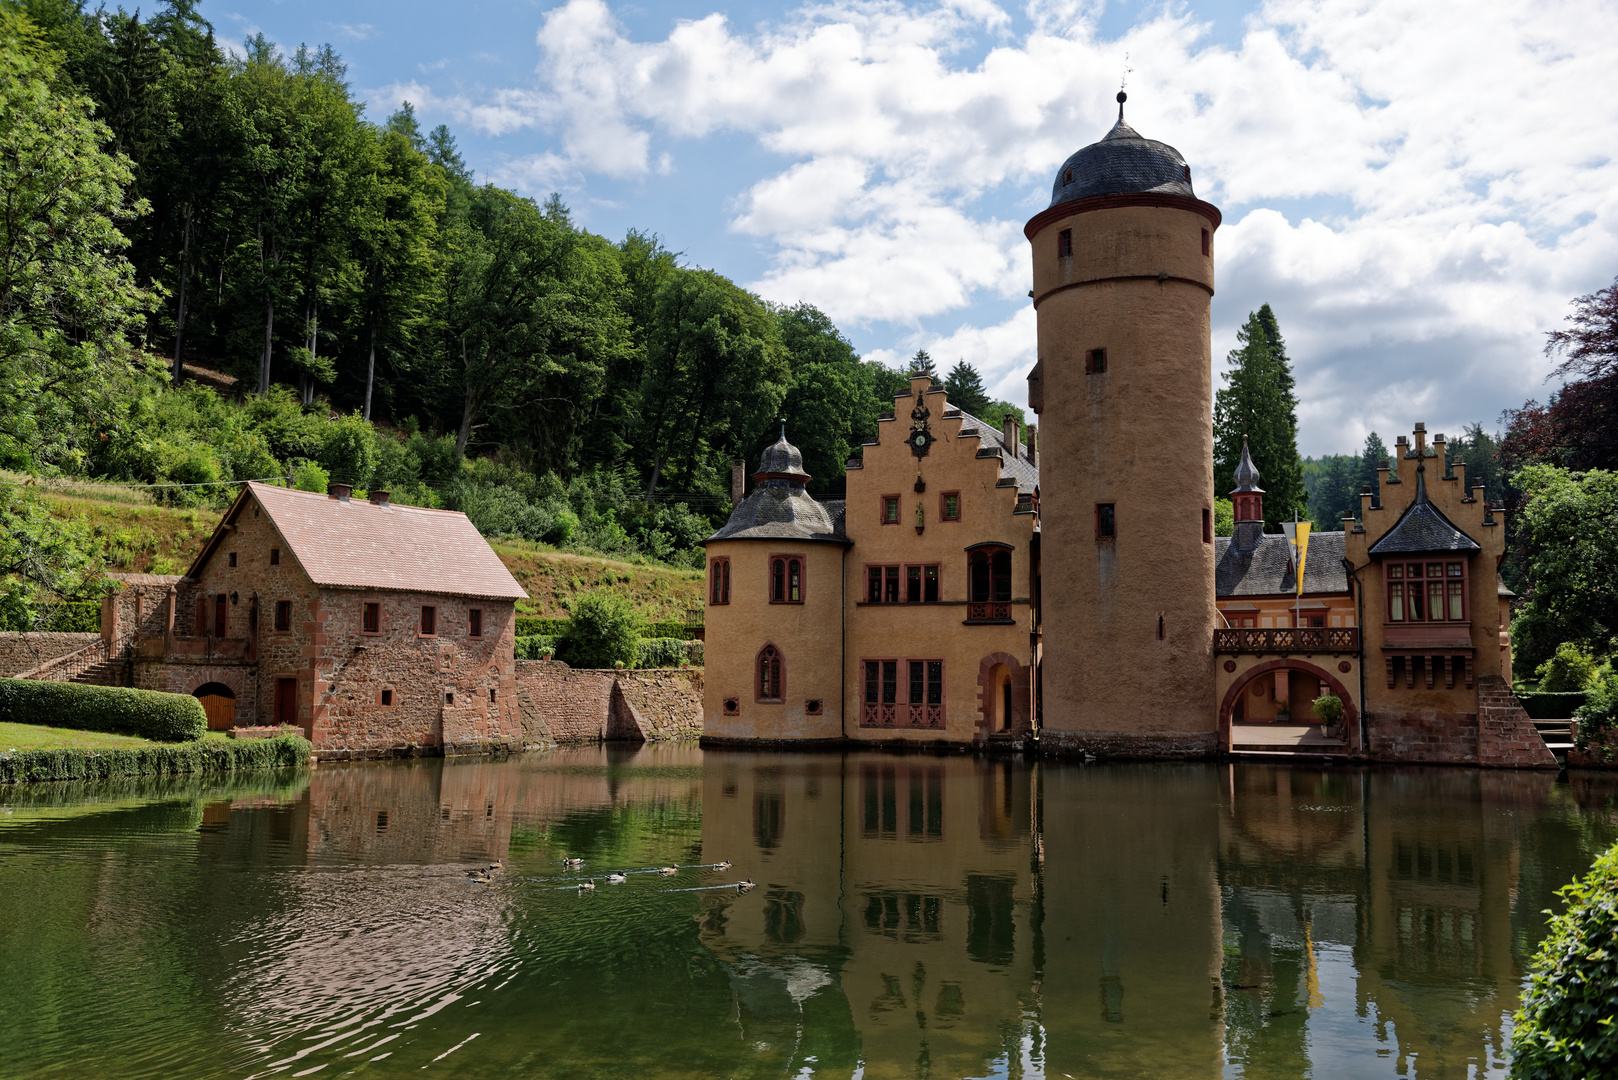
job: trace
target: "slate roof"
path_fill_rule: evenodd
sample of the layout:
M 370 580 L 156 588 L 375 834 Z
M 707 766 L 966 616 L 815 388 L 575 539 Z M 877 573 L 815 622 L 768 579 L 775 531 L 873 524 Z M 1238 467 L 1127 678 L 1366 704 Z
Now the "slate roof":
M 1296 592 L 1296 578 L 1291 563 L 1291 547 L 1284 534 L 1264 534 L 1254 549 L 1244 552 L 1235 548 L 1231 537 L 1215 537 L 1216 597 L 1292 595 Z M 1341 563 L 1345 553 L 1345 533 L 1339 532 L 1311 532 L 1304 569 L 1304 595 L 1347 592 L 1347 574 Z
M 1234 474 L 1235 488 L 1230 494 L 1251 492 L 1263 494 L 1263 489 L 1258 486 L 1260 475 L 1251 458 L 1247 438 L 1244 434 L 1240 460 Z
M 783 423 L 783 429 L 777 442 L 766 448 L 761 455 L 759 474 L 769 474 L 785 477 L 800 477 L 804 480 L 811 479 L 803 467 L 801 453 L 798 448 L 787 442 Z
M 528 596 L 464 513 L 396 505 L 381 506 L 359 498 L 343 501 L 324 495 L 251 482 L 224 519 L 229 524 L 246 508 L 250 497 L 257 500 L 299 564 L 315 584 L 324 587 L 422 592 L 495 599 L 519 599 Z M 186 575 L 195 578 L 227 532 L 222 525 Z
M 1416 498 L 1392 527 L 1370 546 L 1369 553 L 1373 555 L 1429 553 L 1463 551 L 1481 551 L 1480 545 L 1457 527 L 1427 498 L 1424 479 L 1425 467 L 1423 463 L 1417 470 L 1417 489 Z
M 1141 136 L 1123 121 L 1121 94 L 1119 120 L 1102 140 L 1084 147 L 1069 157 L 1056 174 L 1051 206 L 1097 196 L 1147 192 L 1195 197 L 1189 167 L 1180 153 L 1174 147 Z M 1072 179 L 1064 182 L 1070 171 Z
M 1000 450 L 1000 479 L 1015 479 L 1019 493 L 1032 493 L 1039 485 L 1039 467 L 1027 458 L 1027 446 L 1019 440 L 1014 447 L 1006 442 L 1003 430 L 994 427 L 970 414 L 959 412 L 962 422 L 959 437 L 963 438 L 975 435 L 981 439 L 980 448 L 994 448 Z M 951 415 L 959 411 L 951 408 Z
M 819 501 L 802 490 L 761 485 L 753 489 L 733 510 L 725 525 L 708 537 L 703 543 L 725 540 L 773 539 L 849 543 L 843 530 L 842 500 Z

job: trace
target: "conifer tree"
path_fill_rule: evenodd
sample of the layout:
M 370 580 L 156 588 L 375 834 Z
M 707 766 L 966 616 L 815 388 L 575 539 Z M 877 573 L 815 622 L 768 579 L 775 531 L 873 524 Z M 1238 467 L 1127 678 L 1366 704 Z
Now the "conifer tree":
M 1367 437 L 1362 453 L 1356 491 L 1368 488 L 1376 495 L 1379 491 L 1379 468 L 1390 456 L 1388 449 L 1377 433 L 1373 431 Z
M 937 375 L 934 363 L 929 353 L 924 349 L 918 349 L 911 360 L 910 371 L 912 375 L 925 375 L 936 379 Z
M 962 359 L 954 366 L 944 380 L 948 403 L 973 416 L 981 417 L 990 404 L 981 376 L 974 366 Z
M 1226 385 L 1217 392 L 1214 409 L 1215 473 L 1216 496 L 1234 489 L 1234 470 L 1240 458 L 1243 437 L 1248 438 L 1251 456 L 1262 477 L 1266 526 L 1274 531 L 1280 523 L 1307 512 L 1302 462 L 1296 446 L 1297 423 L 1293 376 L 1277 321 L 1268 303 L 1250 316 L 1238 335 L 1239 347 L 1229 354 L 1230 369 L 1221 375 Z

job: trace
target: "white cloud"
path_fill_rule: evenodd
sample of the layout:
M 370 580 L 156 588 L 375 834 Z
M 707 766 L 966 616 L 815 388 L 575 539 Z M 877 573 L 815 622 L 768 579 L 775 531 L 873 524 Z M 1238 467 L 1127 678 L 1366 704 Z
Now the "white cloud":
M 352 24 L 340 24 L 329 24 L 344 36 L 354 40 L 366 40 L 374 34 L 375 30 L 374 26 L 368 23 Z
M 1329 450 L 1374 425 L 1386 436 L 1424 418 L 1431 428 L 1484 418 L 1543 390 L 1542 332 L 1560 321 L 1568 298 L 1610 280 L 1618 212 L 1618 7 L 1579 0 L 1271 0 L 1249 14 L 1239 47 L 1209 44 L 1193 9 L 1160 8 L 1113 41 L 1096 35 L 1102 0 L 1031 0 L 1020 37 L 1002 8 L 985 0 L 907 7 L 888 0 L 838 0 L 804 7 L 777 25 L 737 28 L 719 14 L 681 22 L 661 41 L 632 41 L 603 0 L 573 0 L 547 13 L 537 35 L 539 88 L 434 101 L 437 108 L 492 135 L 529 129 L 555 133 L 555 148 L 512 163 L 507 174 L 555 184 L 569 175 L 637 178 L 668 169 L 713 134 L 745 136 L 781 160 L 777 171 L 712 195 L 732 207 L 732 227 L 768 252 L 768 268 L 752 286 L 775 300 L 807 299 L 850 326 L 887 325 L 906 341 L 926 341 L 950 313 L 1004 302 L 1010 315 L 937 338 L 941 349 L 977 353 L 994 392 L 1011 395 L 1032 357 L 1033 323 L 1024 301 L 1029 269 L 1020 223 L 1045 204 L 1051 175 L 1066 155 L 1105 132 L 1124 55 L 1131 56 L 1129 120 L 1138 130 L 1176 145 L 1192 164 L 1200 194 L 1225 207 L 1215 308 L 1216 356 L 1227 350 L 1245 313 L 1266 301 L 1275 306 L 1298 366 L 1307 452 Z

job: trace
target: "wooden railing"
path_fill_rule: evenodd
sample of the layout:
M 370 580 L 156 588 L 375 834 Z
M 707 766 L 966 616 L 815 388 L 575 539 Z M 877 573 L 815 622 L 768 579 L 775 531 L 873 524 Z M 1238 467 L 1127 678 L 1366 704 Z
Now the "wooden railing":
M 969 602 L 968 607 L 967 621 L 1001 621 L 1013 619 L 1011 602 L 1005 601 L 996 601 L 994 602 Z
M 864 703 L 862 707 L 862 727 L 897 727 L 902 716 L 911 728 L 944 728 L 943 704 Z
M 1216 653 L 1258 654 L 1273 653 L 1358 653 L 1360 646 L 1359 627 L 1322 628 L 1318 627 L 1298 628 L 1221 628 L 1214 631 L 1214 649 Z

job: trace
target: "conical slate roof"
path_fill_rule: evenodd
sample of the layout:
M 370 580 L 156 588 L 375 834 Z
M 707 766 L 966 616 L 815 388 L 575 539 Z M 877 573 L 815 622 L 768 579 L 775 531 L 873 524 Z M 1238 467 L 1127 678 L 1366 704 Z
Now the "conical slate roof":
M 1480 551 L 1480 545 L 1450 522 L 1437 506 L 1429 501 L 1425 490 L 1425 464 L 1418 464 L 1416 498 L 1392 528 L 1370 546 L 1369 553 L 1374 555 Z
M 1148 192 L 1195 197 L 1189 167 L 1182 155 L 1172 146 L 1143 137 L 1123 121 L 1123 105 L 1126 95 L 1121 91 L 1117 96 L 1120 106 L 1118 120 L 1104 138 L 1075 152 L 1057 172 L 1051 206 L 1099 196 Z
M 759 471 L 753 475 L 759 483 L 733 510 L 725 524 L 704 542 L 753 539 L 821 541 L 848 544 L 833 508 L 808 495 L 805 484 L 810 478 L 803 468 L 801 451 L 787 441 L 783 424 L 781 437 L 761 453 Z

